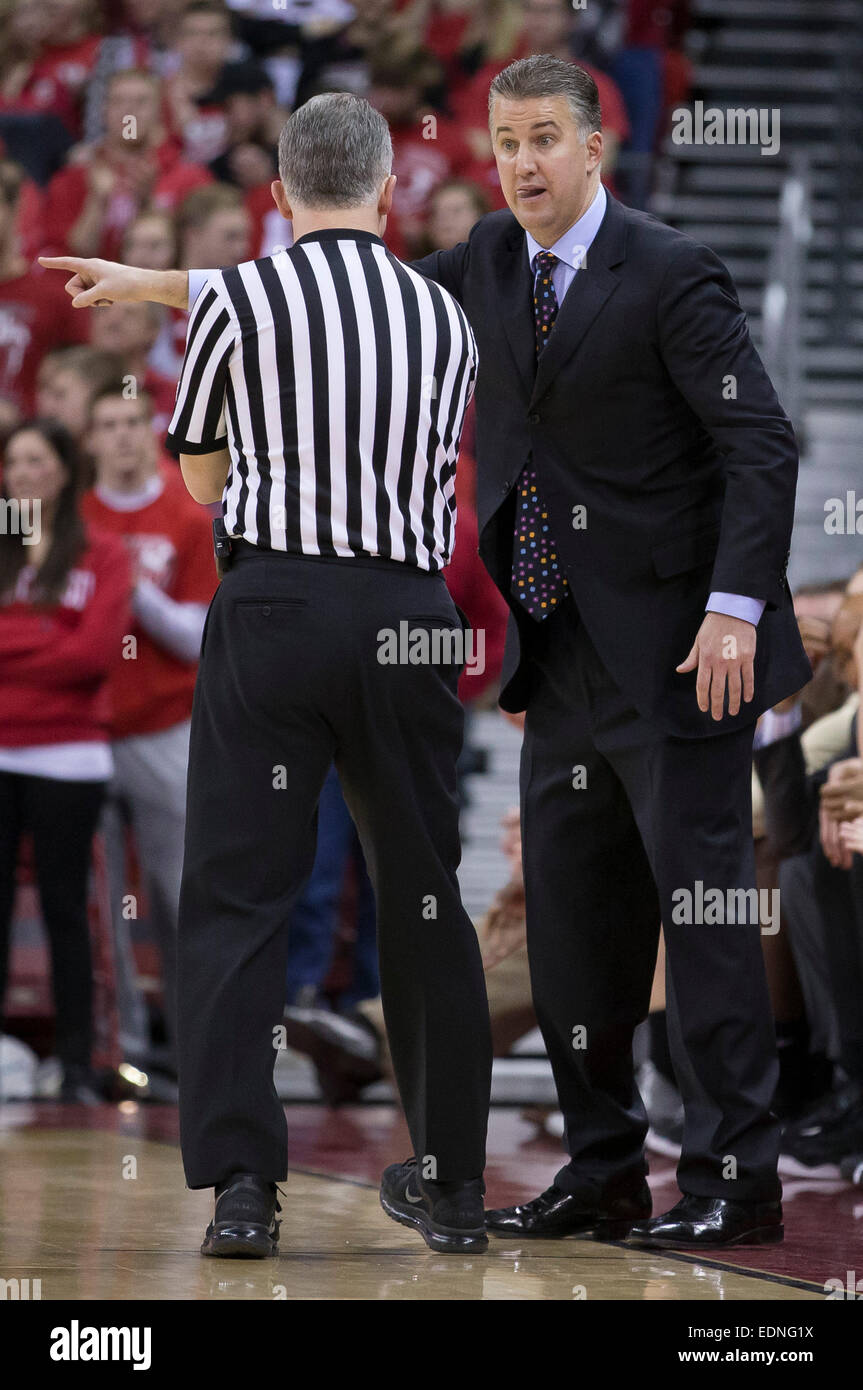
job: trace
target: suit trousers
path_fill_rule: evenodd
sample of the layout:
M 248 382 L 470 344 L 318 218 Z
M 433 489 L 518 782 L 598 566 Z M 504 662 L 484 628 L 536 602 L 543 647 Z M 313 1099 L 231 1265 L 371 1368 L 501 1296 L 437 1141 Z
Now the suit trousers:
M 648 1121 L 634 1078 L 632 1047 L 634 1027 L 647 1016 L 660 921 L 665 931 L 667 1007 L 671 1055 L 686 1112 L 678 1181 L 684 1194 L 742 1200 L 771 1200 L 778 1196 L 778 1125 L 770 1110 L 779 1070 L 757 918 L 742 924 L 732 909 L 717 923 L 698 907 L 708 889 L 719 889 L 722 903 L 736 902 L 735 889 L 756 889 L 750 809 L 752 726 L 705 739 L 670 737 L 637 712 L 609 675 L 571 601 L 529 634 L 532 684 L 528 700 L 521 772 L 522 824 L 528 944 L 534 1002 L 558 1088 L 570 1161 L 555 1179 L 559 1186 L 588 1200 L 631 1191 L 647 1173 L 643 1147 Z
M 237 553 L 207 612 L 192 718 L 184 862 L 178 932 L 178 1038 L 181 1146 L 188 1187 L 211 1187 L 234 1172 L 249 1171 L 280 1182 L 287 1173 L 287 1125 L 272 1079 L 285 995 L 289 913 L 311 871 L 315 855 L 317 803 L 332 762 L 357 827 L 375 892 L 382 999 L 395 1072 L 415 1152 L 427 1177 L 449 1182 L 476 1178 L 483 1173 L 491 1072 L 491 1039 L 480 952 L 474 928 L 461 903 L 457 875 L 460 854 L 456 773 L 464 719 L 456 688 L 461 667 L 442 658 L 418 663 L 381 661 L 382 639 L 409 619 L 410 630 L 462 627 L 442 576 L 374 557 L 328 558 L 274 554 L 235 542 Z

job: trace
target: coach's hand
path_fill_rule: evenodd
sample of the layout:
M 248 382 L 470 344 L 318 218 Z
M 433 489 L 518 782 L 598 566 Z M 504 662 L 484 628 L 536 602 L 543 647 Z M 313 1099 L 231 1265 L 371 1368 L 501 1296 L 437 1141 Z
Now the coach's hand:
M 719 721 L 723 716 L 726 683 L 728 691 L 728 715 L 736 715 L 740 711 L 741 701 L 750 702 L 754 695 L 754 658 L 756 647 L 756 627 L 748 621 L 709 611 L 705 616 L 689 655 L 676 669 L 679 674 L 697 669 L 696 693 L 699 709 L 704 712 L 710 711 L 713 719 Z
M 116 302 L 156 302 L 183 309 L 188 308 L 188 277 L 185 271 L 159 271 L 129 266 L 97 258 L 82 258 L 71 256 L 39 257 L 39 263 L 46 268 L 69 272 L 71 277 L 64 286 L 75 308 L 100 307 Z

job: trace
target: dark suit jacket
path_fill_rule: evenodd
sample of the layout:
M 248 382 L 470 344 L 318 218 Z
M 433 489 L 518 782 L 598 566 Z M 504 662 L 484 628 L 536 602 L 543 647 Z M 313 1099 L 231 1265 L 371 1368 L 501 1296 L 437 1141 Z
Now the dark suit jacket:
M 477 390 L 477 500 L 481 557 L 515 613 L 510 622 L 500 704 L 507 710 L 522 710 L 530 699 L 532 619 L 517 609 L 510 590 L 515 481 L 532 453 L 575 603 L 606 668 L 639 711 L 675 735 L 696 736 L 729 732 L 803 686 L 812 675 L 797 630 L 786 578 L 798 463 L 793 431 L 756 352 L 727 270 L 709 249 L 641 212 L 629 210 L 609 195 L 603 223 L 562 303 L 548 343 L 536 366 L 531 280 L 524 231 L 509 210 L 490 213 L 475 225 L 467 242 L 413 263 L 413 268 L 446 287 L 465 308 L 480 348 Z M 734 718 L 717 723 L 697 709 L 694 673 L 678 676 L 673 668 L 686 658 L 714 589 L 766 600 L 757 638 L 755 699 Z M 586 529 L 575 529 L 573 508 L 586 507 Z

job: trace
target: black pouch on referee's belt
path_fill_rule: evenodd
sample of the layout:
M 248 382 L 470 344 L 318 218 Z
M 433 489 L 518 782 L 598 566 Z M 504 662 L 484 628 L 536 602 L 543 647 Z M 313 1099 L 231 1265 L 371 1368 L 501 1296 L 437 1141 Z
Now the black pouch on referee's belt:
M 213 532 L 215 563 L 219 579 L 223 578 L 230 568 L 233 552 L 232 538 L 227 533 L 223 518 L 218 517 L 213 520 Z

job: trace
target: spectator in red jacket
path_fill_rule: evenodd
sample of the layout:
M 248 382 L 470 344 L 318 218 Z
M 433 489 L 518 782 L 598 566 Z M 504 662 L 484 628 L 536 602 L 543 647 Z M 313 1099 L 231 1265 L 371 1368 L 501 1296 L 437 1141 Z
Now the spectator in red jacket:
M 212 180 L 208 169 L 184 161 L 179 143 L 167 134 L 161 120 L 160 78 L 149 72 L 132 69 L 113 74 L 106 85 L 105 132 L 99 141 L 79 147 L 76 160 L 57 173 L 48 186 L 45 202 L 45 244 L 61 252 L 82 255 L 96 255 L 116 259 L 120 252 L 123 235 L 129 222 L 147 205 L 172 209 L 193 189 Z
M 57 424 L 36 421 L 17 427 L 5 445 L 1 500 L 5 524 L 0 526 L 0 954 L 0 1008 L 5 991 L 17 865 L 22 835 L 30 833 L 42 913 L 51 948 L 57 1051 L 63 1070 L 61 1099 L 79 1103 L 98 1103 L 91 1067 L 92 1030 L 92 974 L 87 909 L 87 886 L 93 836 L 113 766 L 109 742 L 108 674 L 117 661 L 127 624 L 129 568 L 123 546 L 113 538 L 96 538 L 83 524 L 77 504 L 82 475 L 73 438 Z
M 40 360 L 49 348 L 84 341 L 87 331 L 86 316 L 73 310 L 68 296 L 38 264 L 32 264 L 19 248 L 15 223 L 16 205 L 22 183 L 23 171 L 11 161 L 0 159 L 0 399 L 12 402 L 24 415 L 32 414 L 34 408 L 37 370 Z
M 151 403 L 143 392 L 130 400 L 119 387 L 107 387 L 95 397 L 87 443 L 96 471 L 95 488 L 84 497 L 82 512 L 89 524 L 122 539 L 130 555 L 133 579 L 132 608 L 128 645 L 111 670 L 113 774 L 105 820 L 118 968 L 118 991 L 122 1036 L 129 1056 L 147 1044 L 135 991 L 121 905 L 127 891 L 122 814 L 132 822 L 140 866 L 148 890 L 149 914 L 161 950 L 166 1024 L 173 1039 L 176 932 L 185 820 L 185 797 L 191 708 L 204 619 L 216 585 L 210 517 L 188 494 L 173 461 L 162 467 L 150 420 Z M 138 1060 L 148 1066 L 145 1050 Z

